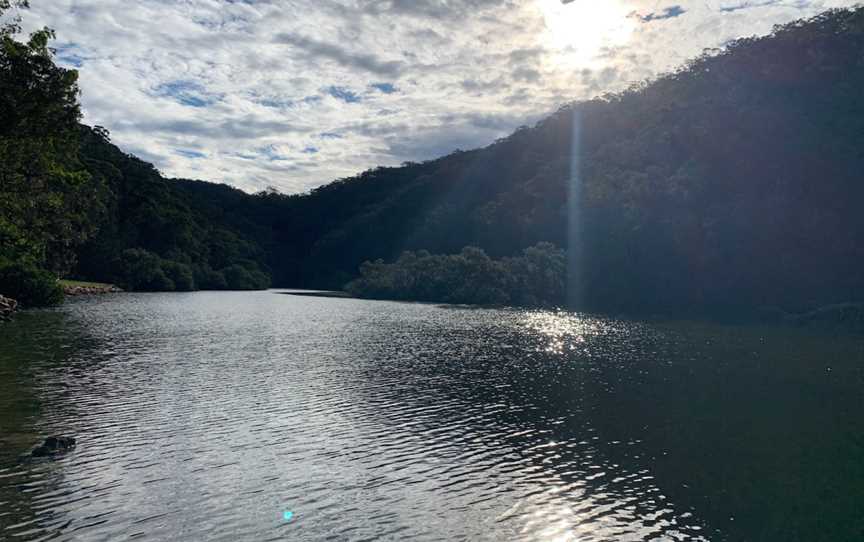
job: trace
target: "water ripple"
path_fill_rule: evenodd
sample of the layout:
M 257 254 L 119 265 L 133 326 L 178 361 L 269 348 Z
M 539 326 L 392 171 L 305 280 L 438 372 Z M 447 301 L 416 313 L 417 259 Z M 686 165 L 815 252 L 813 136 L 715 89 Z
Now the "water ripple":
M 436 306 L 293 297 L 262 293 L 131 294 L 76 300 L 55 311 L 26 314 L 0 329 L 4 342 L 15 346 L 0 355 L 0 441 L 0 537 L 15 540 L 71 539 L 358 540 L 705 540 L 725 537 L 716 511 L 681 489 L 697 469 L 683 470 L 683 483 L 670 483 L 663 449 L 684 450 L 672 424 L 673 406 L 656 415 L 639 412 L 638 393 L 652 393 L 645 383 L 685 378 L 669 369 L 678 336 L 643 325 L 554 312 L 463 310 Z M 75 434 L 79 449 L 55 462 L 21 462 L 17 459 L 46 434 Z M 285 509 L 295 512 L 289 523 L 282 516 Z M 659 486 L 654 467 L 665 477 Z

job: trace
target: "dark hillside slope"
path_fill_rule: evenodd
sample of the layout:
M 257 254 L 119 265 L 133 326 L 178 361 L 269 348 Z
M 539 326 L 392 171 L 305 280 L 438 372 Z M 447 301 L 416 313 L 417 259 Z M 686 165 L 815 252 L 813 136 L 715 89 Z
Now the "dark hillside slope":
M 82 128 L 81 160 L 93 178 L 102 181 L 107 188 L 100 203 L 106 210 L 95 235 L 79 248 L 76 275 L 87 279 L 119 283 L 132 289 L 157 290 L 185 290 L 199 288 L 222 289 L 245 289 L 269 286 L 267 250 L 263 247 L 269 246 L 270 230 L 247 217 L 247 202 L 259 198 L 224 185 L 164 179 L 152 165 L 124 153 L 106 139 L 105 134 L 88 128 Z
M 864 10 L 832 10 L 812 19 L 779 27 L 768 37 L 737 40 L 721 52 L 699 58 L 678 71 L 627 92 L 565 107 L 533 128 L 526 128 L 482 150 L 455 153 L 435 161 L 398 168 L 381 168 L 319 188 L 306 197 L 285 199 L 289 215 L 276 226 L 287 260 L 298 264 L 283 275 L 294 284 L 339 287 L 364 259 L 393 258 L 406 248 L 452 253 L 467 245 L 477 245 L 493 255 L 511 255 L 541 240 L 580 248 L 581 262 L 573 272 L 583 294 L 579 305 L 592 310 L 646 312 L 715 312 L 773 304 L 791 310 L 840 301 L 862 301 L 864 287 L 864 92 Z M 577 163 L 580 199 L 572 216 L 567 213 L 573 163 Z M 574 121 L 581 136 L 577 153 L 571 153 Z

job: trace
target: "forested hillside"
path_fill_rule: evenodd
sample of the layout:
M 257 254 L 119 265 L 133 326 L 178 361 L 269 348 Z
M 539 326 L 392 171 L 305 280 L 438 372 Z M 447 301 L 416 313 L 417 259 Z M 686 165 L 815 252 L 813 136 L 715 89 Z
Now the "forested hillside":
M 107 141 L 105 132 L 84 128 L 81 140 L 81 159 L 92 178 L 105 187 L 99 202 L 101 211 L 94 235 L 77 250 L 78 263 L 73 272 L 76 277 L 109 282 L 118 282 L 131 289 L 142 290 L 246 289 L 266 288 L 271 284 L 265 246 L 269 247 L 270 231 L 247 218 L 243 202 L 257 198 L 225 185 L 164 179 L 152 165 L 125 154 Z
M 3 101 L 0 135 L 4 179 L 0 194 L 0 259 L 25 262 L 63 276 L 115 282 L 133 289 L 255 288 L 267 285 L 340 288 L 356 277 L 363 261 L 393 261 L 405 250 L 455 255 L 470 245 L 503 262 L 542 242 L 570 251 L 569 276 L 550 281 L 580 293 L 568 301 L 579 308 L 607 312 L 717 313 L 770 305 L 795 310 L 864 298 L 864 95 L 864 9 L 839 10 L 777 28 L 769 37 L 742 39 L 695 60 L 675 72 L 621 93 L 568 105 L 542 121 L 484 148 L 394 168 L 379 168 L 317 188 L 307 195 L 246 194 L 224 185 L 164 178 L 150 165 L 112 146 L 105 130 L 80 127 L 75 72 L 56 67 L 46 46 L 51 33 L 36 35 L 27 45 L 16 41 L 9 30 L 3 37 Z M 385 292 L 376 270 L 392 276 L 395 268 L 377 264 L 366 266 L 365 282 Z M 563 305 L 568 298 L 556 290 L 553 301 Z M 44 95 L 25 92 L 23 88 L 44 88 Z M 421 261 L 457 261 L 431 258 L 424 252 Z
M 80 126 L 78 72 L 57 66 L 50 45 L 55 33 L 45 28 L 22 40 L 18 17 L 6 18 L 0 29 L 0 292 L 21 299 L 25 306 L 49 304 L 61 298 L 56 277 L 76 277 L 114 282 L 132 290 L 253 289 L 270 285 L 267 261 L 269 230 L 231 211 L 231 203 L 255 198 L 227 186 L 207 185 L 210 193 L 218 195 L 224 206 L 215 213 L 192 194 L 195 183 L 165 180 L 153 166 L 124 153 L 110 143 L 106 129 Z M 0 0 L 0 15 L 28 5 L 25 0 Z
M 393 169 L 383 168 L 325 186 L 297 202 L 287 236 L 300 264 L 300 284 L 338 287 L 364 259 L 393 259 L 404 249 L 424 249 L 434 253 L 455 253 L 468 244 L 482 248 L 494 256 L 510 256 L 542 240 L 567 248 L 571 241 L 581 246 L 577 280 L 581 307 L 599 311 L 715 312 L 768 305 L 793 310 L 834 302 L 863 300 L 864 285 L 864 131 L 864 9 L 832 11 L 778 28 L 769 37 L 741 39 L 653 82 L 618 94 L 567 106 L 545 120 L 481 150 L 457 153 L 433 162 Z M 567 215 L 572 159 L 576 159 L 581 198 L 573 215 Z M 576 154 L 570 152 L 574 118 L 582 138 Z M 568 238 L 568 219 L 579 236 Z

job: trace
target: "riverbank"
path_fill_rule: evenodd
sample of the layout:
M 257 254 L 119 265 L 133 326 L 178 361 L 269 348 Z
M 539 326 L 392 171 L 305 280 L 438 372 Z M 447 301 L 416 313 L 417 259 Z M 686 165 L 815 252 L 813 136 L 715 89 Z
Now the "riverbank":
M 59 280 L 60 284 L 66 296 L 98 295 L 123 292 L 123 290 L 113 284 L 65 280 Z

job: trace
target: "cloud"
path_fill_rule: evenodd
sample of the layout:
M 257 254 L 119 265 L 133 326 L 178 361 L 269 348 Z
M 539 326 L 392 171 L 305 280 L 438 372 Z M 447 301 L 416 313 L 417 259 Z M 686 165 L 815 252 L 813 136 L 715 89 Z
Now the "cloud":
M 374 54 L 351 52 L 339 46 L 310 38 L 291 34 L 281 34 L 276 36 L 276 42 L 290 45 L 312 60 L 330 60 L 342 66 L 364 70 L 379 75 L 398 76 L 403 67 L 403 63 L 396 60 L 383 60 Z
M 736 5 L 720 7 L 720 11 L 729 13 L 741 10 L 753 8 L 764 7 L 776 5 L 780 4 L 782 0 L 768 0 L 768 1 L 757 3 L 750 2 L 746 2 Z
M 224 182 L 253 192 L 272 185 L 287 193 L 299 192 L 370 167 L 422 160 L 487 144 L 524 124 L 529 125 L 567 101 L 590 98 L 650 78 L 737 37 L 769 33 L 774 26 L 830 8 L 853 5 L 855 0 L 669 0 L 571 0 L 540 0 L 186 0 L 177 3 L 166 0 L 38 0 L 24 16 L 25 32 L 47 25 L 57 30 L 57 62 L 80 70 L 84 122 L 109 128 L 114 143 L 152 163 L 167 175 Z M 581 52 L 580 36 L 567 24 L 551 25 L 544 13 L 620 16 L 627 35 L 613 41 L 594 35 L 596 53 Z M 591 31 L 593 21 L 579 21 L 582 31 Z

